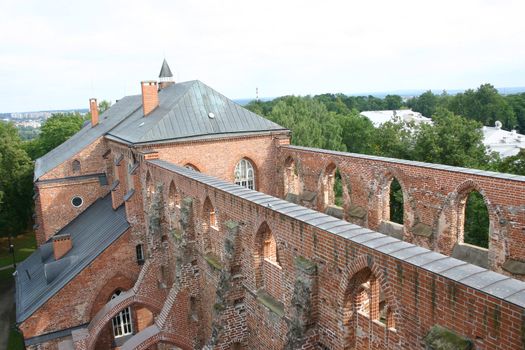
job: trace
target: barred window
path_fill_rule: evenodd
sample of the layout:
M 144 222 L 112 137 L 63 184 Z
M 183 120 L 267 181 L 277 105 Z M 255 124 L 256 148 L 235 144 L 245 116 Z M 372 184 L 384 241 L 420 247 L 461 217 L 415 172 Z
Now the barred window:
M 121 337 L 127 335 L 132 334 L 131 312 L 130 307 L 124 309 L 112 319 L 113 330 L 113 334 L 115 338 Z M 110 299 L 116 298 L 117 296 L 121 294 L 121 290 L 117 290 Z

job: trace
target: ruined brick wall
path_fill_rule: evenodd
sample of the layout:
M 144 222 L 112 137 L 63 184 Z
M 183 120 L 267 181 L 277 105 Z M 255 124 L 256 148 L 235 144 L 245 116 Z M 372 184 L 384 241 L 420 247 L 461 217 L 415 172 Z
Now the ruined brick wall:
M 478 191 L 484 198 L 490 216 L 490 230 L 488 260 L 488 268 L 521 279 L 525 273 L 525 242 L 522 237 L 525 229 L 525 203 L 524 178 L 517 176 L 502 176 L 502 174 L 437 165 L 315 149 L 304 149 L 292 146 L 284 146 L 280 148 L 279 165 L 281 179 L 279 184 L 281 196 L 285 196 L 284 189 L 290 187 L 289 182 L 301 183 L 301 191 L 315 194 L 315 200 L 310 203 L 304 201 L 300 204 L 309 205 L 321 211 L 326 209 L 324 184 L 328 168 L 336 166 L 341 174 L 344 189 L 344 219 L 350 222 L 384 232 L 384 224 L 389 224 L 388 219 L 389 204 L 388 191 L 393 178 L 398 180 L 402 188 L 404 200 L 404 223 L 401 229 L 402 239 L 450 256 L 457 243 L 462 243 L 462 231 L 463 215 L 461 204 L 471 190 Z M 293 161 L 298 179 L 291 177 L 289 168 Z
M 130 234 L 128 230 L 85 269 L 26 320 L 21 323 L 20 327 L 26 339 L 39 335 L 56 331 L 88 323 L 99 307 L 107 302 L 107 298 L 118 288 L 124 289 L 130 286 L 128 281 L 136 281 L 140 266 L 136 263 L 135 247 L 130 241 Z
M 264 204 L 258 204 L 155 165 L 148 165 L 154 180 L 164 183 L 174 182 L 180 192 L 194 200 L 194 216 L 202 215 L 203 211 L 199 207 L 209 198 L 218 212 L 219 230 L 214 232 L 216 240 L 224 242 L 217 255 L 217 261 L 211 262 L 205 259 L 204 242 L 197 242 L 197 263 L 202 272 L 213 264 L 216 278 L 202 273 L 199 289 L 207 298 L 214 298 L 210 291 L 215 290 L 215 297 L 222 295 L 222 302 L 211 311 L 208 300 L 202 309 L 207 323 L 212 322 L 211 333 L 206 341 L 214 340 L 212 348 L 225 349 L 240 341 L 243 347 L 258 349 L 306 348 L 343 349 L 354 345 L 376 349 L 416 349 L 424 346 L 426 336 L 435 324 L 440 324 L 474 343 L 477 349 L 500 349 L 521 348 L 525 309 L 440 274 L 435 273 L 403 258 L 401 254 L 395 257 L 341 235 L 335 234 L 280 213 Z M 257 235 L 262 225 L 267 225 L 275 237 L 279 259 L 282 269 L 281 296 L 269 295 L 257 287 L 257 262 L 255 258 Z M 227 221 L 238 223 L 238 240 L 233 253 L 229 252 Z M 356 298 L 360 290 L 367 291 L 369 306 L 360 311 Z M 234 339 L 231 335 L 236 328 L 243 329 L 243 337 Z M 235 278 L 230 278 L 233 266 L 231 256 L 238 262 Z M 197 241 L 204 231 L 196 224 Z M 233 314 L 236 308 L 242 309 L 242 318 Z
M 191 142 L 177 143 L 162 145 L 153 145 L 143 149 L 153 149 L 159 152 L 159 158 L 182 166 L 188 164 L 195 166 L 200 172 L 214 176 L 233 183 L 235 179 L 234 173 L 236 165 L 241 159 L 245 158 L 251 161 L 255 169 L 256 175 L 256 190 L 266 193 L 277 194 L 274 181 L 277 177 L 275 166 L 275 161 L 277 154 L 276 135 L 260 135 L 258 136 L 232 137 L 228 139 L 202 140 Z M 278 137 L 284 137 L 280 133 Z
M 55 182 L 37 182 L 38 200 L 36 222 L 39 226 L 36 232 L 38 245 L 46 242 L 49 238 L 75 218 L 98 199 L 104 197 L 109 190 L 108 186 L 101 185 L 97 176 L 92 178 L 72 180 L 58 180 Z M 75 207 L 72 203 L 72 199 L 78 196 L 84 201 L 80 207 Z

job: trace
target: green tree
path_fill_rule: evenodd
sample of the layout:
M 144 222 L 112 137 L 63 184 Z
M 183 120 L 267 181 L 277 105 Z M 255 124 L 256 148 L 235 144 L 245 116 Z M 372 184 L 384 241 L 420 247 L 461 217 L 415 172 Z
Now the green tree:
M 402 108 L 403 102 L 401 96 L 397 95 L 387 95 L 384 100 L 384 103 L 387 110 L 397 110 Z
M 427 162 L 474 168 L 485 168 L 490 159 L 487 155 L 485 146 L 482 144 L 483 136 L 481 129 L 481 124 L 475 121 L 464 118 L 444 109 L 437 111 L 433 118 L 433 124 L 421 124 L 417 133 L 416 131 L 413 157 L 416 160 Z
M 521 149 L 517 155 L 508 157 L 501 160 L 498 169 L 500 172 L 516 174 L 525 176 L 525 149 Z
M 57 113 L 48 118 L 42 126 L 39 137 L 26 145 L 26 149 L 32 159 L 36 159 L 44 155 L 62 143 L 81 129 L 83 122 L 83 117 L 77 113 Z
M 32 209 L 32 180 L 33 166 L 29 157 L 23 148 L 17 129 L 10 123 L 0 122 L 0 231 L 0 236 L 15 235 L 25 229 L 28 225 L 30 216 Z
M 429 90 L 417 97 L 410 100 L 408 104 L 410 108 L 411 108 L 415 111 L 420 112 L 424 116 L 428 117 L 432 117 L 436 111 L 437 105 L 438 107 L 438 102 L 439 98 Z
M 342 128 L 342 140 L 345 145 L 348 152 L 367 154 L 374 152 L 372 146 L 376 131 L 372 123 L 368 118 L 361 116 L 357 110 L 354 110 L 348 114 L 339 116 L 339 122 Z
M 464 242 L 481 247 L 488 248 L 489 224 L 490 221 L 488 211 L 483 198 L 479 192 L 474 191 L 469 194 L 467 200 L 465 210 L 464 233 Z
M 333 112 L 329 112 L 324 104 L 309 97 L 300 97 L 290 96 L 281 99 L 273 108 L 268 118 L 281 125 L 292 130 L 292 143 L 297 145 L 335 150 L 345 150 L 346 148 L 342 141 L 342 129 L 338 121 L 337 115 Z
M 410 125 L 404 122 L 397 116 L 393 121 L 386 122 L 376 129 L 373 136 L 371 148 L 373 154 L 388 157 L 406 159 L 412 159 L 413 145 L 413 127 Z
M 517 124 L 516 117 L 512 108 L 508 103 L 491 84 L 483 84 L 475 91 L 470 89 L 451 98 L 447 108 L 456 114 L 460 115 L 467 118 L 476 120 L 480 122 L 484 125 L 494 125 L 495 121 L 501 121 L 505 129 L 513 129 Z

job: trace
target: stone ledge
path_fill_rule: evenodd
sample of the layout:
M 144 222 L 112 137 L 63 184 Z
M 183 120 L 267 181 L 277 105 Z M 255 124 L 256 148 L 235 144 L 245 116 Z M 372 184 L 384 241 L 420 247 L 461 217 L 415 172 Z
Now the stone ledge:
M 267 293 L 263 291 L 258 291 L 257 293 L 256 300 L 266 307 L 267 308 L 272 312 L 281 317 L 285 316 L 284 315 L 284 305 L 280 302 L 276 300 L 271 296 Z
M 430 226 L 423 223 L 419 223 L 415 225 L 412 230 L 413 234 L 420 236 L 427 237 L 427 238 L 432 236 L 432 229 Z
M 503 265 L 501 266 L 504 270 L 513 274 L 521 275 L 525 275 L 525 262 L 520 261 L 512 259 L 507 259 Z
M 367 212 L 363 207 L 357 206 L 356 207 L 355 205 L 350 207 L 348 214 L 351 217 L 362 219 L 366 216 Z

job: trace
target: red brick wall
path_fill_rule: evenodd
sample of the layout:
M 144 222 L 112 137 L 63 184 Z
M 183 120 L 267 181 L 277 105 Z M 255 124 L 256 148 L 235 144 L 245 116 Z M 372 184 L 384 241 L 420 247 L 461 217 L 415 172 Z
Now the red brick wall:
M 159 158 L 180 165 L 192 164 L 198 168 L 201 172 L 214 176 L 233 183 L 235 179 L 234 173 L 236 164 L 243 158 L 249 159 L 252 163 L 256 172 L 256 187 L 258 191 L 271 194 L 276 194 L 275 180 L 277 177 L 275 166 L 275 159 L 277 155 L 276 138 L 272 135 L 265 136 L 241 137 L 233 137 L 229 139 L 221 139 L 206 141 L 187 142 L 183 143 L 166 145 L 154 145 L 151 148 L 159 152 Z
M 107 293 L 113 293 L 115 289 L 129 287 L 128 281 L 134 281 L 138 275 L 139 267 L 136 262 L 135 247 L 130 241 L 130 234 L 128 230 L 93 262 L 26 320 L 21 323 L 20 328 L 26 338 L 80 325 L 89 322 L 91 318 L 96 312 L 92 307 L 101 307 L 101 303 L 96 302 L 104 299 L 107 303 Z M 99 294 L 105 294 L 101 300 Z M 122 276 L 115 280 L 114 276 Z
M 37 241 L 39 245 L 48 240 L 49 238 L 66 225 L 98 199 L 104 196 L 108 190 L 108 186 L 101 186 L 98 177 L 81 180 L 66 180 L 59 182 L 55 182 L 45 183 L 37 182 L 39 196 L 38 200 L 39 202 L 37 214 L 38 215 L 37 222 L 40 226 L 37 232 Z M 76 196 L 83 198 L 83 205 L 77 208 L 72 205 L 71 199 Z
M 304 184 L 304 189 L 317 193 L 316 209 L 322 210 L 325 206 L 323 202 L 323 181 L 325 170 L 331 164 L 335 164 L 341 173 L 345 189 L 345 220 L 377 230 L 388 211 L 388 185 L 393 176 L 398 180 L 403 190 L 404 202 L 404 240 L 450 255 L 461 231 L 460 202 L 471 190 L 477 190 L 484 196 L 491 221 L 491 233 L 489 241 L 489 265 L 492 270 L 508 274 L 502 267 L 507 258 L 525 262 L 525 241 L 522 237 L 525 226 L 525 211 L 523 207 L 525 200 L 524 182 L 466 173 L 452 170 L 443 170 L 430 167 L 404 163 L 394 159 L 389 161 L 344 153 L 321 150 L 302 150 L 287 146 L 280 147 L 279 166 L 281 176 L 279 181 L 280 195 L 284 195 L 286 162 L 293 158 L 296 166 L 300 182 Z M 357 206 L 366 209 L 366 217 L 362 220 L 348 216 L 349 208 Z M 415 233 L 414 226 L 421 223 L 432 228 L 432 235 L 428 238 Z
M 369 341 L 371 349 L 421 349 L 423 338 L 434 324 L 439 324 L 475 341 L 476 349 L 506 349 L 522 347 L 521 331 L 524 309 L 449 279 L 325 231 L 302 223 L 272 210 L 228 194 L 222 191 L 149 164 L 153 180 L 168 183 L 173 180 L 184 196 L 194 197 L 194 216 L 202 214 L 202 206 L 206 197 L 210 198 L 216 210 L 220 211 L 218 239 L 226 239 L 225 221 L 229 219 L 240 223 L 240 245 L 235 249 L 241 260 L 240 282 L 233 282 L 232 288 L 240 283 L 244 290 L 243 298 L 244 316 L 236 319 L 244 330 L 246 346 L 256 349 L 282 349 L 287 340 L 288 322 L 270 311 L 256 299 L 254 260 L 256 235 L 261 225 L 266 222 L 277 242 L 278 254 L 282 268 L 282 300 L 286 318 L 291 319 L 295 306 L 292 302 L 297 273 L 293 260 L 299 255 L 315 263 L 318 268 L 318 290 L 311 302 L 315 304 L 314 327 L 308 334 L 316 334 L 311 339 L 331 349 L 343 349 L 347 346 L 348 334 L 353 334 L 357 344 L 363 346 Z M 394 314 L 395 330 L 387 330 L 384 323 L 359 316 L 352 322 L 345 320 L 344 311 L 346 303 L 355 291 L 353 282 L 362 271 L 369 271 L 370 276 L 379 282 L 375 294 L 384 294 L 385 302 Z M 217 279 L 209 266 L 199 262 L 201 270 L 208 268 L 210 272 L 202 274 L 199 293 L 203 298 L 203 325 L 215 322 L 226 314 L 235 319 L 229 312 L 233 309 L 233 294 L 228 295 L 226 309 L 221 313 L 215 314 L 210 310 L 214 299 L 212 291 L 217 288 Z M 222 342 L 217 348 L 227 348 L 232 340 L 228 335 L 232 330 L 223 328 Z M 197 237 L 202 229 L 197 225 Z M 303 348 L 311 348 L 316 344 L 311 344 Z M 220 322 L 227 324 L 223 317 Z
M 67 177 L 84 175 L 88 174 L 101 173 L 105 172 L 105 166 L 102 155 L 106 152 L 107 148 L 106 142 L 103 137 L 101 137 L 72 157 L 40 177 L 40 180 L 45 180 L 63 178 Z M 80 161 L 80 172 L 74 172 L 73 169 L 72 164 L 74 160 Z

